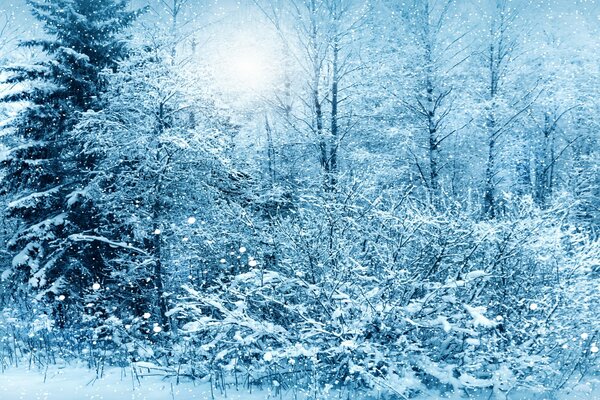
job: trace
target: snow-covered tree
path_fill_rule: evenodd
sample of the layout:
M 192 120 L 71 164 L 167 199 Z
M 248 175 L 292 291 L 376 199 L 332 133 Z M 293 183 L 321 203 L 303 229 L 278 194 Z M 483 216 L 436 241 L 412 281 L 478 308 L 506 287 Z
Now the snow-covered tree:
M 33 15 L 42 25 L 47 35 L 43 38 L 22 42 L 20 46 L 41 48 L 43 55 L 34 64 L 9 66 L 4 69 L 10 75 L 4 82 L 13 85 L 13 90 L 2 97 L 2 102 L 19 102 L 24 104 L 22 111 L 4 127 L 3 143 L 9 148 L 2 160 L 3 172 L 2 189 L 10 198 L 7 209 L 8 215 L 18 221 L 18 228 L 8 244 L 15 255 L 9 269 L 17 289 L 35 294 L 35 299 L 53 310 L 58 323 L 62 326 L 78 319 L 85 306 L 85 295 L 93 292 L 95 287 L 102 284 L 109 274 L 109 266 L 104 263 L 104 256 L 112 251 L 108 245 L 73 240 L 77 235 L 94 234 L 99 222 L 94 199 L 83 197 L 81 191 L 94 176 L 98 155 L 82 152 L 86 144 L 69 134 L 84 111 L 100 108 L 100 99 L 106 87 L 101 72 L 107 68 L 115 68 L 117 61 L 127 56 L 127 42 L 123 32 L 135 19 L 139 12 L 130 12 L 128 0 L 41 0 L 29 2 Z M 67 322 L 68 315 L 74 318 Z
M 442 194 L 448 195 L 451 184 L 445 177 L 452 174 L 454 151 L 448 144 L 458 132 L 467 126 L 471 118 L 462 111 L 460 98 L 465 96 L 467 91 L 460 80 L 460 72 L 474 51 L 469 45 L 469 31 L 465 22 L 461 20 L 461 8 L 452 0 L 447 1 L 415 1 L 404 3 L 388 2 L 385 9 L 399 16 L 389 28 L 388 39 L 393 45 L 394 52 L 386 58 L 397 66 L 394 72 L 388 76 L 392 83 L 389 89 L 393 98 L 403 107 L 407 109 L 407 114 L 395 119 L 394 123 L 409 130 L 415 143 L 410 151 L 422 185 L 427 188 L 427 194 L 432 204 L 437 204 L 442 198 Z
M 195 230 L 211 226 L 216 229 L 224 223 L 218 220 L 219 211 L 214 207 L 224 191 L 233 190 L 232 168 L 224 154 L 235 128 L 209 98 L 201 95 L 202 89 L 184 78 L 167 59 L 169 53 L 160 47 L 136 50 L 134 55 L 120 64 L 118 72 L 107 74 L 108 89 L 103 98 L 104 106 L 98 111 L 91 110 L 83 114 L 72 135 L 82 137 L 87 145 L 83 153 L 103 155 L 96 166 L 98 172 L 83 190 L 82 198 L 95 198 L 100 220 L 98 228 L 94 233 L 78 235 L 78 240 L 94 243 L 108 243 L 119 254 L 104 262 L 111 266 L 110 282 L 114 286 L 106 295 L 106 300 L 124 305 L 118 315 L 129 320 L 143 321 L 143 314 L 151 313 L 149 320 L 162 330 L 170 329 L 168 296 L 178 292 L 181 284 L 203 284 L 194 280 L 200 265 L 188 265 L 194 256 L 199 263 L 217 262 L 210 250 L 213 246 L 220 249 L 226 239 L 211 238 L 212 230 L 199 233 Z
M 490 219 L 502 214 L 503 193 L 520 193 L 517 175 L 524 170 L 523 142 L 527 141 L 516 127 L 518 122 L 523 118 L 540 93 L 539 83 L 532 74 L 527 74 L 526 63 L 523 53 L 527 52 L 525 33 L 527 2 L 514 2 L 502 0 L 489 0 L 480 5 L 484 14 L 478 30 L 480 34 L 479 50 L 477 56 L 473 58 L 473 69 L 479 78 L 479 88 L 473 90 L 473 98 L 478 104 L 473 107 L 477 112 L 476 122 L 484 134 L 485 150 L 485 161 L 482 192 L 483 214 Z

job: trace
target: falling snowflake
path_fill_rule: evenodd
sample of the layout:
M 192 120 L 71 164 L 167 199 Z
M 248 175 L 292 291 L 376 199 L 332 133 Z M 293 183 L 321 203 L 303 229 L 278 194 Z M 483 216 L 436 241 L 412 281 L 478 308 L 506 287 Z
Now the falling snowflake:
M 147 312 L 143 314 L 143 318 L 145 319 L 149 319 L 151 316 L 151 314 Z
M 154 233 L 155 235 L 159 235 L 161 234 L 161 230 L 159 229 L 155 229 Z
M 245 253 L 247 249 L 244 247 L 240 247 L 239 252 L 241 253 Z
M 102 286 L 98 283 L 94 283 L 92 286 L 92 289 L 95 290 L 99 290 L 101 287 Z
M 538 305 L 536 303 L 532 303 L 531 305 L 530 303 L 529 309 L 532 311 L 534 311 L 538 309 Z
M 191 225 L 195 223 L 196 222 L 196 218 L 194 217 L 190 217 L 187 219 L 187 223 Z
M 250 267 L 254 267 L 257 266 L 257 261 L 253 259 L 249 261 L 248 264 Z

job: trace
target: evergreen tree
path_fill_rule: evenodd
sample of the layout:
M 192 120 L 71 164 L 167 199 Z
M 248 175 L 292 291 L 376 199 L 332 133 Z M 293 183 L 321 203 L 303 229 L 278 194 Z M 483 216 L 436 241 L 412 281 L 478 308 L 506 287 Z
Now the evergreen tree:
M 111 248 L 105 243 L 73 240 L 83 234 L 93 235 L 100 223 L 94 199 L 87 197 L 82 189 L 95 173 L 94 166 L 98 161 L 98 155 L 83 151 L 87 144 L 69 133 L 84 111 L 101 109 L 101 96 L 105 88 L 101 72 L 108 68 L 114 69 L 118 60 L 127 55 L 127 42 L 122 33 L 135 19 L 140 12 L 128 11 L 128 0 L 33 0 L 28 2 L 35 18 L 41 22 L 47 35 L 41 39 L 21 42 L 20 46 L 40 48 L 45 56 L 31 65 L 6 67 L 9 77 L 5 82 L 19 88 L 0 99 L 5 103 L 15 102 L 25 104 L 22 111 L 6 126 L 3 138 L 9 149 L 2 161 L 3 173 L 2 190 L 12 201 L 8 202 L 7 214 L 18 221 L 18 228 L 8 245 L 15 255 L 12 262 L 12 273 L 19 293 L 33 293 L 37 300 L 49 304 L 59 326 L 70 323 L 68 316 L 83 310 L 85 297 L 103 285 L 109 274 L 105 258 L 110 256 Z

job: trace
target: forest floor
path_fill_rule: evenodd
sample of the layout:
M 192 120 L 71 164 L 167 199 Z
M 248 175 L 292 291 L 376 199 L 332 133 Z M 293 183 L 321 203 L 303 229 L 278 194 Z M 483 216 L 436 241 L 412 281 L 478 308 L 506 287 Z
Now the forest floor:
M 268 393 L 263 392 L 259 393 L 228 391 L 225 395 L 211 390 L 208 382 L 201 383 L 185 382 L 177 383 L 173 380 L 158 376 L 144 377 L 136 377 L 131 368 L 107 368 L 103 373 L 101 378 L 96 378 L 96 371 L 83 367 L 57 367 L 53 366 L 44 371 L 24 367 L 18 368 L 10 368 L 0 374 L 0 400 L 123 400 L 127 399 L 136 400 L 209 400 L 213 399 L 250 400 L 256 400 L 270 398 Z
M 160 376 L 137 376 L 131 368 L 109 368 L 104 371 L 101 378 L 96 378 L 96 371 L 84 367 L 64 366 L 66 367 L 52 366 L 45 370 L 31 369 L 26 367 L 10 368 L 0 373 L 0 399 L 5 400 L 172 400 L 262 400 L 271 399 L 290 400 L 317 399 L 322 400 L 345 399 L 356 399 L 365 397 L 332 392 L 309 396 L 298 391 L 275 393 L 270 390 L 251 390 L 229 388 L 226 393 L 211 389 L 209 382 L 196 383 L 187 381 L 177 384 L 175 379 L 166 379 Z M 555 400 L 589 400 L 600 399 L 600 379 L 592 382 L 577 385 L 566 392 L 556 396 L 525 394 L 515 394 L 508 399 Z M 440 399 L 438 395 L 431 394 L 422 396 L 415 400 L 425 400 Z M 488 395 L 472 397 L 474 399 L 495 398 Z M 452 396 L 453 399 L 465 398 Z

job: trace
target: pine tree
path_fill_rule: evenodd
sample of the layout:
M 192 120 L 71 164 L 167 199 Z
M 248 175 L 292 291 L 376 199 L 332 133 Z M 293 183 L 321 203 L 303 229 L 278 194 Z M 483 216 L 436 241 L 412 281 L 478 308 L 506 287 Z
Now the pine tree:
M 22 42 L 20 46 L 40 48 L 45 56 L 31 65 L 6 67 L 10 77 L 5 81 L 19 89 L 1 99 L 5 103 L 23 103 L 24 107 L 17 117 L 6 126 L 3 139 L 10 150 L 2 161 L 3 175 L 2 190 L 11 200 L 8 205 L 7 214 L 18 222 L 18 229 L 8 245 L 15 255 L 12 262 L 13 281 L 22 293 L 35 295 L 35 300 L 49 304 L 59 326 L 71 323 L 69 316 L 78 314 L 83 310 L 85 297 L 91 295 L 109 276 L 108 266 L 104 261 L 112 250 L 106 243 L 75 240 L 84 234 L 92 235 L 100 223 L 94 201 L 82 190 L 92 178 L 99 155 L 83 151 L 87 143 L 69 134 L 84 111 L 101 109 L 101 96 L 106 87 L 101 75 L 103 70 L 116 68 L 117 61 L 127 56 L 127 41 L 122 32 L 139 16 L 139 11 L 128 11 L 128 0 L 30 0 L 29 4 L 35 18 L 42 23 L 46 34 L 46 38 Z

